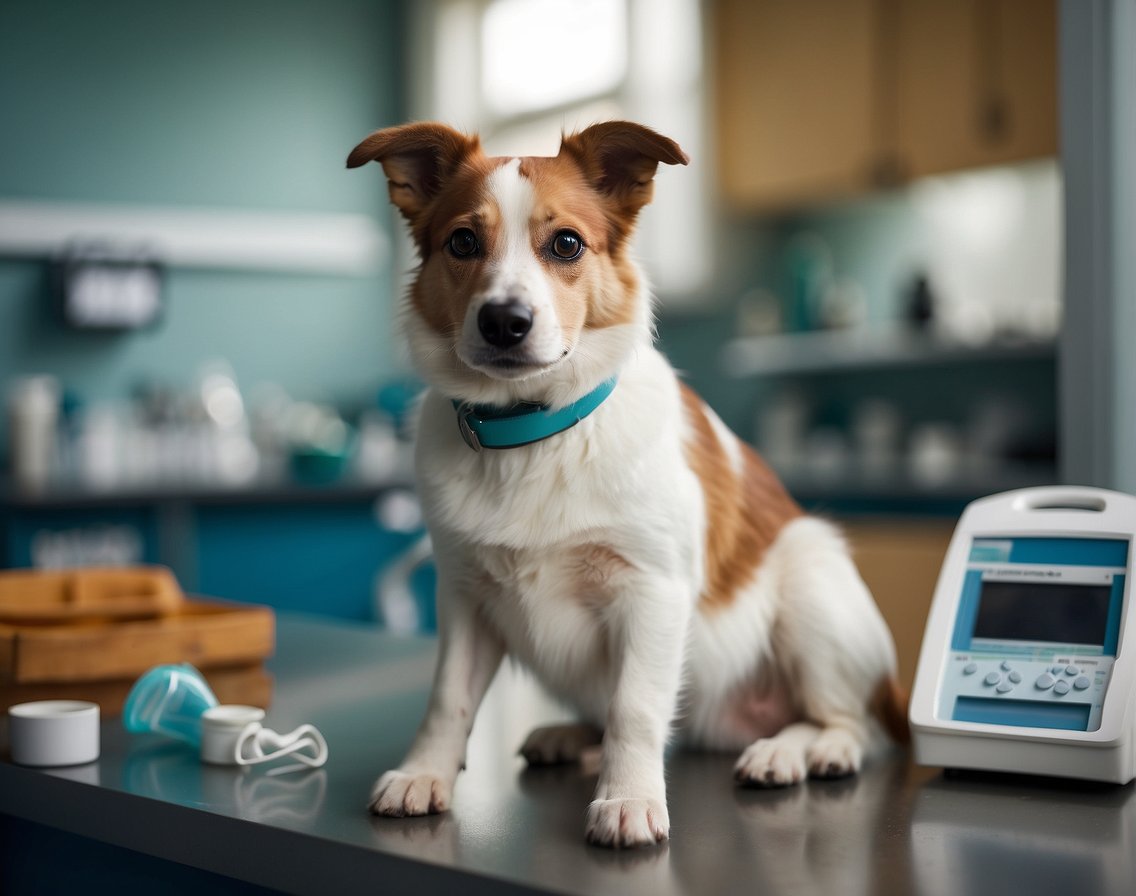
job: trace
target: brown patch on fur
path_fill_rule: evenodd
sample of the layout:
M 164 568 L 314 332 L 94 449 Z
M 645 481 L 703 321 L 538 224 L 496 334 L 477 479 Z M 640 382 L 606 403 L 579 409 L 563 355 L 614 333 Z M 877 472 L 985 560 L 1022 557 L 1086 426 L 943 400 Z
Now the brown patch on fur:
M 707 519 L 706 584 L 698 606 L 705 611 L 728 606 L 735 599 L 738 589 L 752 578 L 770 545 L 787 522 L 802 515 L 802 511 L 772 472 L 749 446 L 739 440 L 743 463 L 740 477 L 733 467 L 725 446 L 720 441 L 701 399 L 684 383 L 681 387 L 683 404 L 693 434 L 685 447 L 687 461 L 702 483 Z
M 585 328 L 596 329 L 633 323 L 637 318 L 639 301 L 647 301 L 641 294 L 641 284 L 638 272 L 626 253 L 622 251 L 616 255 L 605 258 L 605 273 L 598 288 L 594 294 L 595 298 L 589 304 Z
M 880 681 L 869 704 L 870 713 L 879 720 L 887 733 L 897 744 L 910 744 L 911 735 L 908 719 L 908 696 L 895 678 L 890 676 Z
M 390 199 L 408 221 L 422 264 L 409 296 L 414 307 L 429 326 L 441 335 L 453 335 L 461 326 L 470 297 L 475 292 L 484 266 L 485 251 L 475 258 L 459 259 L 445 250 L 451 234 L 460 227 L 472 227 L 485 249 L 491 249 L 497 210 L 488 197 L 485 182 L 491 171 L 505 160 L 486 158 L 477 137 L 465 135 L 442 124 L 419 122 L 373 132 L 353 150 L 348 159 L 348 167 L 358 167 L 372 160 L 380 163 L 387 177 Z
M 789 725 L 800 720 L 801 716 L 793 695 L 774 669 L 769 668 L 752 680 L 745 681 L 736 688 L 725 703 L 719 724 L 723 726 L 723 733 L 729 740 L 731 746 L 745 747 L 761 738 L 772 737 Z
M 554 281 L 563 287 L 558 289 L 557 308 L 564 313 L 560 320 L 580 321 L 583 328 L 594 329 L 630 323 L 636 319 L 639 296 L 639 278 L 627 254 L 625 241 L 613 241 L 608 200 L 588 180 L 585 171 L 572 156 L 563 154 L 553 158 L 522 158 L 519 173 L 533 184 L 536 201 L 532 225 L 533 249 Z M 548 256 L 547 248 L 556 233 L 565 229 L 579 233 L 585 245 L 584 254 L 576 261 L 566 262 Z
M 606 214 L 599 195 L 589 184 L 580 168 L 567 158 L 558 156 L 549 158 L 525 157 L 520 160 L 519 174 L 532 182 L 536 200 L 534 211 L 534 250 L 543 249 L 558 230 L 568 228 L 579 232 L 590 249 L 605 255 L 609 250 L 606 231 Z
M 347 168 L 355 168 L 372 161 L 380 162 L 388 179 L 388 189 L 391 200 L 417 231 L 417 225 L 430 202 L 458 164 L 466 157 L 475 154 L 481 155 L 479 139 L 465 135 L 447 126 L 431 122 L 417 122 L 373 132 L 352 150 L 347 161 Z
M 474 230 L 480 241 L 484 242 L 486 235 L 481 228 L 490 225 L 500 216 L 489 195 L 486 180 L 504 160 L 488 159 L 478 150 L 466 157 L 442 185 L 415 225 L 414 233 L 423 261 L 427 261 L 435 253 L 443 252 L 454 230 L 464 226 Z
M 453 336 L 461 329 L 471 298 L 482 286 L 486 259 L 492 255 L 500 226 L 500 212 L 488 192 L 486 180 L 500 160 L 489 160 L 478 152 L 465 160 L 454 175 L 430 203 L 414 225 L 414 234 L 422 264 L 411 290 L 411 301 L 424 320 L 438 333 Z M 457 258 L 445 248 L 452 234 L 463 226 L 473 230 L 482 249 L 478 256 L 471 258 Z
M 602 544 L 586 544 L 572 551 L 570 575 L 578 582 L 574 592 L 584 606 L 594 609 L 604 606 L 610 601 L 611 593 L 609 586 L 612 579 L 632 569 L 632 565 L 623 556 L 610 546 Z
M 587 293 L 587 316 L 583 327 L 595 329 L 631 323 L 637 318 L 640 295 L 640 280 L 627 254 L 627 242 L 640 209 L 652 199 L 654 175 L 659 164 L 687 164 L 689 160 L 678 144 L 646 127 L 628 122 L 610 120 L 563 137 L 558 155 L 553 159 L 526 159 L 521 171 L 532 177 L 540 195 L 556 196 L 574 202 L 586 201 L 589 214 L 579 219 L 589 256 L 580 267 L 586 271 L 591 282 L 580 285 Z
M 582 574 L 584 582 L 589 585 L 604 584 L 617 574 L 632 569 L 631 564 L 620 554 L 610 546 L 602 544 L 582 545 L 575 553 L 575 558 L 578 564 L 578 571 Z
M 597 124 L 562 139 L 559 155 L 574 158 L 589 181 L 605 200 L 613 243 L 620 243 L 629 235 L 638 212 L 652 198 L 654 177 L 659 163 L 687 165 L 690 160 L 677 143 L 644 126 L 624 121 L 610 121 Z

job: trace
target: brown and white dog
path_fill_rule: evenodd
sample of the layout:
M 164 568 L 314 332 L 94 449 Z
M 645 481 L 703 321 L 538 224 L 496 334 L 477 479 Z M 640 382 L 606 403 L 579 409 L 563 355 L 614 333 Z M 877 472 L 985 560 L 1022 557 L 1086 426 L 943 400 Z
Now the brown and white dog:
M 369 807 L 380 816 L 419 815 L 447 810 L 479 704 L 505 653 L 519 660 L 555 695 L 578 709 L 583 724 L 535 731 L 521 750 L 531 764 L 571 761 L 602 738 L 602 763 L 594 800 L 587 809 L 586 836 L 593 843 L 626 848 L 668 838 L 664 750 L 673 725 L 687 744 L 741 751 L 735 775 L 742 784 L 778 786 L 857 772 L 877 716 L 899 737 L 903 726 L 891 636 L 835 528 L 802 512 L 759 458 L 686 386 L 652 344 L 652 299 L 628 248 L 637 213 L 651 198 L 657 165 L 688 163 L 678 144 L 640 125 L 612 120 L 563 138 L 557 157 L 489 158 L 476 138 L 430 122 L 376 131 L 351 151 L 348 168 L 379 161 L 388 179 L 390 198 L 408 221 L 422 262 L 408 295 L 403 323 L 414 363 L 431 388 L 422 405 L 416 452 L 417 482 L 437 557 L 440 654 L 427 715 L 402 765 L 377 779 Z M 519 447 L 489 447 L 472 424 L 528 414 L 550 431 L 523 431 Z

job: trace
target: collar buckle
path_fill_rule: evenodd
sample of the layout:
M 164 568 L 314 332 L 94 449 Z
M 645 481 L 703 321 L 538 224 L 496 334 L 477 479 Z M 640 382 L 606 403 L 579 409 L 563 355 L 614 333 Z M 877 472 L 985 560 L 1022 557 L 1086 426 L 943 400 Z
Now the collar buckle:
M 459 430 L 464 442 L 474 451 L 479 452 L 482 450 L 482 446 L 476 433 L 468 421 L 467 417 L 472 411 L 468 404 L 463 404 L 458 408 L 457 417 Z

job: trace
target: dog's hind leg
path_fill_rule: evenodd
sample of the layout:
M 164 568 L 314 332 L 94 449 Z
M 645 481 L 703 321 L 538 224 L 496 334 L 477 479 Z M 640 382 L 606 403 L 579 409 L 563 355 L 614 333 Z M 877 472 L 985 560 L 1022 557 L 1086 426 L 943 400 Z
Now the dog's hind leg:
M 791 786 L 804 780 L 807 769 L 805 757 L 808 749 L 820 733 L 820 729 L 812 723 L 803 722 L 790 725 L 774 736 L 757 740 L 743 751 L 734 767 L 735 781 L 746 786 L 771 787 Z
M 751 744 L 739 761 L 736 773 L 743 783 L 778 786 L 800 781 L 806 773 L 815 777 L 840 777 L 858 772 L 869 740 L 869 704 L 881 682 L 894 675 L 895 657 L 892 639 L 837 530 L 818 519 L 804 518 L 788 525 L 775 544 L 779 603 L 773 635 L 773 650 L 803 721 L 789 726 L 776 736 Z
M 602 742 L 603 732 L 598 728 L 586 723 L 577 723 L 547 726 L 534 729 L 519 750 L 519 754 L 524 757 L 529 766 L 543 766 L 578 762 L 587 749 L 598 746 Z

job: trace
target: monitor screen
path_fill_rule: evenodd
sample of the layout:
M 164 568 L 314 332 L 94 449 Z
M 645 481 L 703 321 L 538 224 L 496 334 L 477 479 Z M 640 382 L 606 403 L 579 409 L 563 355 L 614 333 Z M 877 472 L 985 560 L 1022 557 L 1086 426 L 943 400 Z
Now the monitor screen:
M 1117 656 L 1130 544 L 1127 539 L 1032 536 L 976 537 L 971 544 L 951 641 L 953 651 L 1009 649 L 1013 652 L 1032 650 L 1052 653 Z
M 983 581 L 981 588 L 973 636 L 982 639 L 1093 645 L 1103 645 L 1108 625 L 1111 590 L 1111 585 L 1026 582 L 1018 581 Z

